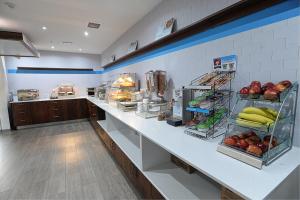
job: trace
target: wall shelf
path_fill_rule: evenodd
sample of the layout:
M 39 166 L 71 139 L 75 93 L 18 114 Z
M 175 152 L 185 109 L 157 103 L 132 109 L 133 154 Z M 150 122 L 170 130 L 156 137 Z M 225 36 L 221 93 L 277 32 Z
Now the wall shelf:
M 133 52 L 121 57 L 114 61 L 103 66 L 104 69 L 112 67 L 116 65 L 150 52 L 158 49 L 175 42 L 182 40 L 191 36 L 208 30 L 213 28 L 227 23 L 259 11 L 272 6 L 279 3 L 283 2 L 285 0 L 263 0 L 265 1 L 257 0 L 242 0 L 232 5 L 213 14 L 208 16 L 201 20 L 183 28 L 167 36 L 153 42 Z

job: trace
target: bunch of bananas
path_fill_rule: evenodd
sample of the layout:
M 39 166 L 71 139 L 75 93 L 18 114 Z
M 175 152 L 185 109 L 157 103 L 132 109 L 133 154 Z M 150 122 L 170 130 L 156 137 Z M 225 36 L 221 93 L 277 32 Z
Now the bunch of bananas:
M 250 127 L 259 128 L 266 126 L 272 126 L 277 117 L 278 113 L 276 110 L 269 108 L 263 107 L 257 108 L 259 107 L 246 107 L 238 114 L 238 118 L 236 120 L 237 124 L 244 126 Z

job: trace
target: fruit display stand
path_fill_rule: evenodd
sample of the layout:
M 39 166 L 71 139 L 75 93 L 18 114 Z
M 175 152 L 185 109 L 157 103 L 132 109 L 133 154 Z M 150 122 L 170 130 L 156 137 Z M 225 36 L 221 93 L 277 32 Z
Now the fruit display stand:
M 236 103 L 228 120 L 227 130 L 222 141 L 218 146 L 217 151 L 232 157 L 255 167 L 261 169 L 263 165 L 268 165 L 286 152 L 290 150 L 292 146 L 294 131 L 297 102 L 298 90 L 298 83 L 294 83 L 280 93 L 277 99 L 271 100 L 266 99 L 262 96 L 248 96 L 237 94 Z
M 231 82 L 234 77 L 235 72 L 217 72 L 215 71 L 210 73 L 193 80 L 190 85 L 183 87 L 183 113 L 184 123 L 187 127 L 184 133 L 203 139 L 208 139 L 217 137 L 223 134 L 226 130 L 226 126 L 224 126 L 225 119 L 230 109 L 230 104 L 232 93 L 231 86 Z

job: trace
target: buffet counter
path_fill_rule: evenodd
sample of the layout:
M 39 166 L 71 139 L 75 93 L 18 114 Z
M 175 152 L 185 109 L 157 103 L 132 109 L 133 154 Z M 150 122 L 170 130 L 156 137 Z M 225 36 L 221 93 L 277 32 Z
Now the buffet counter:
M 16 99 L 10 103 L 9 108 L 10 116 L 10 120 L 12 123 L 12 129 L 16 129 L 23 126 L 40 124 L 44 123 L 48 123 L 64 121 L 71 120 L 83 119 L 88 118 L 88 110 L 86 97 L 79 96 L 77 97 L 71 97 L 59 99 L 42 98 L 33 100 L 23 101 L 19 101 Z
M 265 166 L 260 170 L 220 153 L 216 151 L 218 145 L 222 138 L 222 136 L 212 140 L 206 141 L 192 137 L 184 133 L 184 127 L 174 127 L 169 125 L 163 121 L 157 121 L 157 119 L 145 119 L 138 116 L 133 112 L 123 112 L 93 97 L 87 97 L 88 100 L 106 112 L 106 118 L 119 121 L 138 133 L 140 136 L 141 143 L 137 151 L 142 151 L 137 157 L 131 156 L 134 162 L 138 167 L 142 169 L 145 175 L 157 188 L 166 199 L 195 198 L 217 198 L 214 193 L 221 187 L 206 178 L 208 177 L 223 186 L 244 198 L 249 199 L 261 199 L 270 198 L 273 192 L 277 190 L 279 185 L 286 181 L 289 175 L 299 169 L 300 161 L 300 147 L 295 147 L 268 166 Z M 157 167 L 154 171 L 146 167 L 152 165 L 147 162 L 159 162 L 154 157 L 156 156 L 160 157 L 159 152 L 163 152 L 163 150 L 176 156 L 192 166 L 200 172 L 197 176 L 188 174 L 183 174 L 179 179 L 175 174 L 166 172 L 168 167 L 162 168 Z M 103 129 L 109 132 L 109 128 L 106 129 L 105 124 L 108 120 L 104 120 L 99 122 Z M 131 155 L 128 145 L 123 144 L 125 153 Z M 115 136 L 117 145 L 122 146 L 121 141 Z M 284 191 L 280 194 L 289 196 L 289 191 Z M 111 135 L 113 138 L 117 131 L 111 131 Z M 159 180 L 159 176 L 166 179 Z M 156 146 L 160 151 L 155 150 Z M 156 154 L 153 158 L 151 154 Z M 146 160 L 144 156 L 149 156 Z M 168 184 L 166 187 L 163 182 Z M 165 171 L 167 175 L 163 176 Z
M 46 101 L 50 101 L 65 100 L 80 99 L 87 98 L 87 96 L 77 96 L 67 97 L 54 99 L 48 98 L 39 98 L 32 100 L 22 101 L 18 100 L 17 96 L 14 96 L 13 99 L 13 101 L 9 103 L 17 103 L 32 102 Z

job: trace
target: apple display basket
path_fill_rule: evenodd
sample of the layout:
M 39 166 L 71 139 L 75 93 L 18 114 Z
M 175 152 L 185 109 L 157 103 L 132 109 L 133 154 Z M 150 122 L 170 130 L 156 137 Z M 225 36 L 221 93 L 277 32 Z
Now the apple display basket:
M 263 165 L 268 165 L 292 148 L 294 131 L 296 113 L 298 90 L 298 83 L 293 83 L 292 85 L 280 94 L 279 98 L 275 101 L 265 100 L 263 97 L 253 98 L 244 97 L 237 93 L 236 102 L 228 119 L 227 129 L 223 139 L 218 146 L 217 151 L 255 167 L 261 169 Z M 253 153 L 247 149 L 237 145 L 229 145 L 224 142 L 226 138 L 235 137 L 240 134 L 240 138 L 242 133 L 251 134 L 255 133 L 261 140 L 259 140 L 266 144 L 263 152 L 258 154 Z M 251 122 L 238 118 L 243 109 L 250 107 L 276 110 L 277 114 L 273 123 L 268 123 L 265 125 L 258 123 Z

